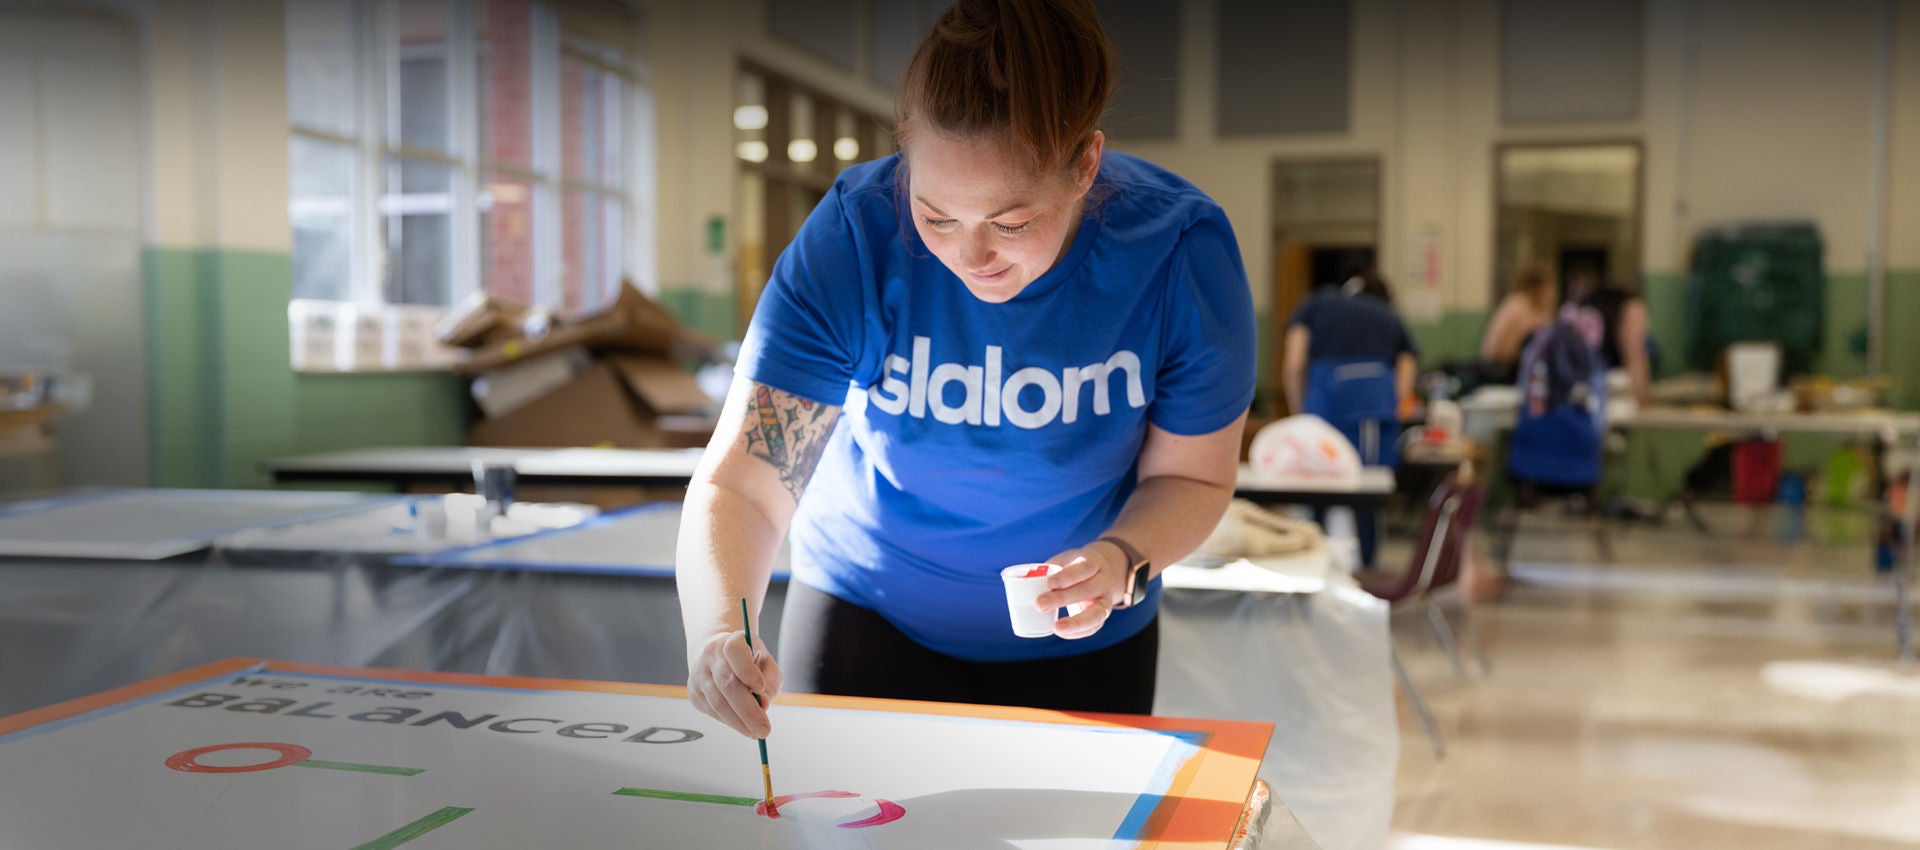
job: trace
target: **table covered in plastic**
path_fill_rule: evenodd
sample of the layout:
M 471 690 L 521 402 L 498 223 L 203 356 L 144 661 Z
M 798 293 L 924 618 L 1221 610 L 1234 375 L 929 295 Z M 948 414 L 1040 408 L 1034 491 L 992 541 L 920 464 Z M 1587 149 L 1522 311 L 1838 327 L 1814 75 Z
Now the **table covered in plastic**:
M 685 681 L 684 644 L 672 576 L 550 571 L 528 568 L 384 565 L 351 555 L 318 553 L 293 562 L 241 563 L 216 550 L 208 556 L 163 562 L 0 560 L 0 717 L 225 657 L 247 656 L 344 665 L 677 684 Z M 1277 729 L 1260 773 L 1310 836 L 1327 849 L 1378 846 L 1390 821 L 1398 746 L 1388 651 L 1387 609 L 1335 573 L 1315 583 L 1266 582 L 1263 589 L 1241 589 L 1235 580 L 1171 583 L 1163 595 L 1157 714 L 1272 721 Z M 638 563 L 672 563 L 670 538 L 616 541 Z M 761 626 L 770 637 L 777 636 L 785 583 L 772 584 Z

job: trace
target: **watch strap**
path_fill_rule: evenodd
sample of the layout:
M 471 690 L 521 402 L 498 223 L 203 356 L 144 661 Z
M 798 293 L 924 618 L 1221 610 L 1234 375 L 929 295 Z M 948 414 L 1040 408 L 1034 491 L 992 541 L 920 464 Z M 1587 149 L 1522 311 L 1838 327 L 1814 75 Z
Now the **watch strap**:
M 1150 562 L 1138 549 L 1122 538 L 1109 535 L 1098 539 L 1094 542 L 1105 542 L 1113 545 L 1122 552 L 1127 561 L 1128 577 L 1127 584 L 1122 600 L 1114 608 L 1121 609 L 1128 607 L 1145 598 L 1150 584 Z

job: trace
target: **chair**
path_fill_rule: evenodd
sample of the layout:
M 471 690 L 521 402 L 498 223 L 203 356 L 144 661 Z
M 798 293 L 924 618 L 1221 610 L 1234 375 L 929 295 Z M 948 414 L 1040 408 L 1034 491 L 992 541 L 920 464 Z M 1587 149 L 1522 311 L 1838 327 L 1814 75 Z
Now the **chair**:
M 1541 483 L 1508 475 L 1506 481 L 1512 504 L 1503 504 L 1504 509 L 1496 510 L 1496 526 L 1493 559 L 1503 574 L 1510 574 L 1512 552 L 1522 513 L 1539 506 L 1543 500 L 1551 498 L 1571 498 L 1579 500 L 1580 510 L 1590 525 L 1598 554 L 1602 562 L 1612 562 L 1614 558 L 1609 524 L 1600 484 L 1596 483 L 1590 486 L 1565 486 Z M 1690 517 L 1695 515 L 1689 501 L 1687 508 Z
M 1480 503 L 1480 488 L 1471 482 L 1471 472 L 1463 469 L 1448 476 L 1432 493 L 1407 571 L 1397 574 L 1363 571 L 1354 576 L 1365 591 L 1389 603 L 1391 610 L 1416 604 L 1423 608 L 1428 621 L 1458 674 L 1466 675 L 1452 631 L 1431 598 L 1434 592 L 1457 580 Z M 1437 756 L 1444 756 L 1444 745 L 1433 718 L 1401 662 L 1396 648 L 1391 651 L 1394 670 L 1432 743 Z

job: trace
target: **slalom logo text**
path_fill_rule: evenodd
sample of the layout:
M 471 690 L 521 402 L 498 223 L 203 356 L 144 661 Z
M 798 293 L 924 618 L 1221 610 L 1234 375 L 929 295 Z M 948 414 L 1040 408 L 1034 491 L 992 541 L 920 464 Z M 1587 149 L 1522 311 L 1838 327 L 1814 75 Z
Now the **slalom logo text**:
M 1087 388 L 1091 387 L 1091 415 L 1104 416 L 1112 413 L 1112 380 L 1124 372 L 1127 406 L 1136 409 L 1145 406 L 1140 359 L 1135 352 L 1122 349 L 1103 362 L 1062 369 L 1058 374 L 1039 367 L 1024 367 L 1003 378 L 1003 352 L 999 346 L 986 346 L 983 366 L 958 363 L 930 364 L 930 337 L 914 336 L 911 361 L 898 355 L 888 355 L 881 381 L 867 388 L 870 405 L 888 413 L 924 419 L 930 413 L 939 423 L 999 427 L 1002 419 L 1022 429 L 1036 429 L 1058 421 L 1070 425 L 1080 417 Z M 1029 386 L 1039 389 L 1040 403 L 1036 406 L 1022 406 L 1022 394 Z M 949 404 L 948 385 L 959 385 L 966 392 L 959 404 Z

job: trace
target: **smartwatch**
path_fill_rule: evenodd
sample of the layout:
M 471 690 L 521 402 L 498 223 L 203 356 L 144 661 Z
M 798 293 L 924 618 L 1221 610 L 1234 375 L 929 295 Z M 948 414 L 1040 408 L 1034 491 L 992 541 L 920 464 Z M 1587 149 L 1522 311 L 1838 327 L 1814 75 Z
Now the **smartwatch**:
M 1112 544 L 1121 551 L 1126 559 L 1129 576 L 1126 588 L 1120 601 L 1113 606 L 1115 610 L 1124 609 L 1146 598 L 1148 594 L 1151 578 L 1151 563 L 1140 551 L 1126 541 L 1116 536 L 1106 536 L 1094 541 Z

